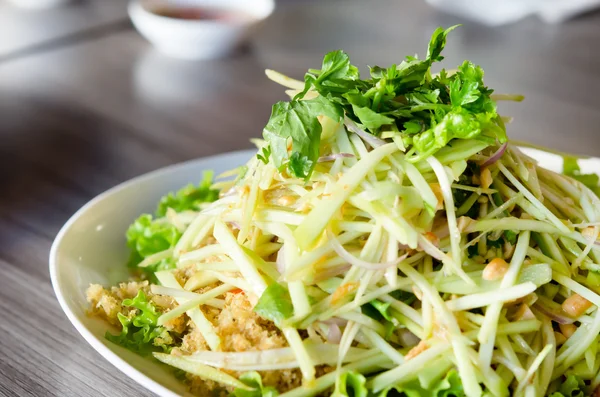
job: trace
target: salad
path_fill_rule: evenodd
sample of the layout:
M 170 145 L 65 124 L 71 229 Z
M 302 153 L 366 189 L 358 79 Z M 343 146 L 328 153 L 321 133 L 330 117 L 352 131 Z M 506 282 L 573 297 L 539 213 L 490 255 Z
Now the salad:
M 566 157 L 562 175 L 543 168 L 507 139 L 506 126 L 510 118 L 497 114 L 497 100 L 522 101 L 522 96 L 494 94 L 483 82 L 483 69 L 468 60 L 454 69 L 432 73 L 452 28 L 434 30 L 424 58 L 412 57 L 386 68 L 373 66 L 365 79 L 342 50 L 326 54 L 320 69 L 309 69 L 302 82 L 267 69 L 267 76 L 287 88 L 290 101 L 275 103 L 261 140 L 255 141 L 259 151 L 246 165 L 216 178 L 207 172 L 201 184 L 188 186 L 161 199 L 155 214 L 142 214 L 127 231 L 132 279 L 110 288 L 92 284 L 87 292 L 91 313 L 118 327 L 107 332 L 106 339 L 174 368 L 194 394 L 243 397 L 374 396 L 527 396 L 576 397 L 600 394 L 600 208 L 598 176 L 582 174 L 574 157 Z

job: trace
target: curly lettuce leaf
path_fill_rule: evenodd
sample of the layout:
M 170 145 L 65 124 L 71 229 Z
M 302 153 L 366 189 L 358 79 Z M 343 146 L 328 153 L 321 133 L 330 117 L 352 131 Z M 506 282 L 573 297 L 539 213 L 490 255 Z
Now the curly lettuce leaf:
M 466 396 L 459 376 L 457 370 L 452 370 L 442 379 L 437 382 L 427 389 L 423 389 L 417 380 L 398 386 L 394 386 L 384 390 L 377 395 L 377 397 L 445 397 L 462 397 Z
M 174 226 L 163 220 L 154 220 L 151 214 L 143 214 L 129 227 L 126 233 L 127 244 L 131 251 L 128 265 L 133 268 L 146 257 L 151 255 L 168 249 L 174 247 L 181 236 L 181 232 Z M 172 263 L 166 262 L 158 267 L 162 269 L 172 268 Z M 151 272 L 157 271 L 154 266 L 153 268 L 145 268 L 146 271 Z
M 156 217 L 165 217 L 168 208 L 171 208 L 177 212 L 181 212 L 187 210 L 192 210 L 197 211 L 200 204 L 213 202 L 219 198 L 219 190 L 210 188 L 212 185 L 213 175 L 212 171 L 207 171 L 203 173 L 203 178 L 198 186 L 190 184 L 174 193 L 170 193 L 160 199 L 156 213 Z
M 588 396 L 586 386 L 584 381 L 580 377 L 573 375 L 569 375 L 559 388 L 559 391 L 552 393 L 549 397 L 584 397 Z
M 366 378 L 362 374 L 351 371 L 349 372 L 345 372 L 340 375 L 337 380 L 335 389 L 333 393 L 332 392 L 332 397 L 368 397 L 368 390 L 366 386 Z
M 137 309 L 136 313 L 133 317 L 128 317 L 119 312 L 118 318 L 122 326 L 121 333 L 116 336 L 107 331 L 105 335 L 106 339 L 141 355 L 147 355 L 155 351 L 169 351 L 174 342 L 168 331 L 163 327 L 157 326 L 157 321 L 159 314 L 153 304 L 147 300 L 145 293 L 139 289 L 137 296 L 132 299 L 126 299 L 122 301 L 123 306 L 130 307 Z
M 272 387 L 268 387 L 264 386 L 262 380 L 261 375 L 257 372 L 253 371 L 244 373 L 239 377 L 239 380 L 248 386 L 252 387 L 255 390 L 247 390 L 239 388 L 236 388 L 230 396 L 237 397 L 275 397 L 279 395 L 278 391 Z

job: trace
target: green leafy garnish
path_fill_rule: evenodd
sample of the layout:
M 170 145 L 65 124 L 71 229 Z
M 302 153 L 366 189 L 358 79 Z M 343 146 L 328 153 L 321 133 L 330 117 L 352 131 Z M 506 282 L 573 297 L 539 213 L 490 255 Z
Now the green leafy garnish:
M 563 159 L 563 174 L 571 177 L 577 180 L 582 183 L 595 193 L 596 195 L 600 197 L 600 177 L 596 174 L 592 173 L 590 174 L 586 174 L 582 173 L 576 157 L 564 156 Z
M 263 131 L 264 138 L 270 143 L 269 148 L 263 150 L 263 158 L 269 154 L 277 167 L 281 168 L 286 161 L 290 171 L 294 175 L 304 178 L 309 176 L 319 157 L 319 147 L 322 128 L 317 116 L 326 115 L 337 121 L 341 119 L 343 113 L 340 106 L 321 97 L 303 101 L 279 102 L 273 105 L 271 117 Z M 288 139 L 292 144 L 292 154 L 288 155 Z
M 126 233 L 127 240 L 127 244 L 131 251 L 128 265 L 133 268 L 146 257 L 151 255 L 168 249 L 174 247 L 181 236 L 181 232 L 173 225 L 161 219 L 154 220 L 151 214 L 143 214 L 129 227 Z M 152 273 L 159 270 L 163 270 L 174 267 L 174 263 L 168 261 L 164 261 L 151 267 L 143 268 L 143 270 Z
M 368 390 L 366 386 L 366 378 L 362 374 L 351 371 L 342 373 L 337 380 L 335 389 L 333 393 L 332 392 L 332 397 L 367 397 L 368 393 Z
M 141 355 L 147 355 L 152 352 L 157 351 L 169 351 L 174 341 L 168 331 L 163 327 L 157 326 L 157 320 L 159 316 L 154 305 L 148 301 L 146 296 L 142 290 L 139 290 L 137 296 L 132 299 L 126 299 L 122 301 L 123 306 L 137 308 L 137 314 L 130 318 L 118 312 L 118 318 L 122 326 L 121 334 L 114 335 L 107 331 L 105 335 L 106 339 L 114 343 L 122 346 Z
M 279 283 L 274 282 L 265 289 L 254 309 L 257 314 L 264 318 L 272 321 L 277 324 L 293 315 L 293 307 L 288 290 Z
M 466 60 L 452 76 L 444 70 L 434 77 L 431 73 L 431 65 L 443 59 L 441 53 L 446 43 L 446 35 L 457 26 L 445 30 L 441 28 L 435 30 L 429 44 L 426 58 L 409 57 L 399 64 L 387 68 L 375 67 L 370 68 L 370 79 L 361 80 L 357 67 L 351 64 L 348 55 L 340 50 L 328 53 L 324 58 L 320 70 L 311 69 L 305 76 L 305 89 L 289 102 L 280 102 L 274 105 L 271 116 L 263 132 L 263 136 L 269 145 L 259 156 L 264 161 L 270 156 L 277 168 L 286 167 L 292 175 L 301 178 L 308 178 L 315 167 L 319 154 L 321 127 L 318 116 L 327 116 L 337 122 L 345 116 L 355 122 L 368 133 L 379 136 L 384 130 L 387 136 L 398 134 L 410 155 L 407 159 L 414 161 L 428 157 L 447 145 L 454 139 L 476 139 L 491 143 L 497 141 L 506 142 L 505 129 L 496 112 L 496 105 L 490 96 L 492 91 L 483 84 L 483 69 Z M 311 89 L 320 95 L 313 99 L 303 99 Z
M 380 397 L 389 397 L 393 396 L 404 397 L 464 397 L 465 395 L 462 383 L 459 375 L 456 370 L 452 370 L 442 379 L 438 381 L 425 390 L 421 385 L 418 380 L 415 380 L 399 386 L 394 386 L 383 391 L 376 396 Z
M 203 179 L 198 186 L 190 184 L 179 190 L 175 193 L 170 193 L 160 199 L 156 213 L 157 218 L 165 216 L 168 208 L 172 208 L 176 212 L 181 212 L 187 210 L 192 210 L 197 211 L 199 204 L 213 202 L 219 198 L 219 190 L 210 188 L 212 187 L 213 173 L 210 171 L 205 171 L 203 177 Z
M 573 375 L 569 375 L 559 388 L 559 391 L 552 393 L 549 397 L 585 397 L 589 394 L 586 394 L 586 386 L 584 381 L 580 377 Z
M 231 395 L 235 397 L 275 397 L 279 395 L 278 391 L 273 387 L 264 387 L 261 376 L 258 372 L 253 371 L 244 373 L 239 377 L 239 380 L 248 386 L 252 387 L 255 390 L 247 390 L 239 388 L 235 389 Z

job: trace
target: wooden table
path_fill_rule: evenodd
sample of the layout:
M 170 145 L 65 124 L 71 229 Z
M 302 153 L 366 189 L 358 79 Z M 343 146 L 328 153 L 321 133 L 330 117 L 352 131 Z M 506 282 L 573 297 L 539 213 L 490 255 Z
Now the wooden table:
M 96 354 L 69 324 L 53 295 L 47 268 L 47 256 L 53 237 L 72 213 L 97 194 L 136 175 L 179 161 L 250 146 L 247 139 L 260 135 L 272 103 L 284 97 L 281 88 L 265 79 L 262 69 L 270 67 L 300 78 L 307 67 L 319 66 L 322 55 L 330 49 L 344 48 L 358 65 L 398 63 L 403 55 L 424 52 L 428 36 L 437 25 L 449 26 L 461 21 L 455 17 L 439 14 L 420 2 L 309 1 L 280 3 L 277 10 L 245 51 L 225 60 L 198 62 L 171 61 L 156 53 L 126 22 L 125 4 L 121 1 L 103 0 L 93 5 L 83 3 L 34 15 L 12 10 L 12 23 L 2 23 L 7 5 L 0 5 L 0 149 L 0 352 L 0 396 L 138 396 L 149 395 Z M 554 27 L 532 19 L 502 28 L 489 28 L 469 23 L 451 35 L 446 53 L 448 64 L 452 66 L 467 58 L 484 66 L 487 83 L 501 92 L 520 92 L 528 98 L 521 104 L 502 104 L 502 111 L 516 117 L 509 129 L 511 136 L 569 151 L 600 156 L 600 77 L 600 55 L 596 49 L 600 38 L 600 12 Z M 45 34 L 23 32 L 34 23 L 45 23 Z

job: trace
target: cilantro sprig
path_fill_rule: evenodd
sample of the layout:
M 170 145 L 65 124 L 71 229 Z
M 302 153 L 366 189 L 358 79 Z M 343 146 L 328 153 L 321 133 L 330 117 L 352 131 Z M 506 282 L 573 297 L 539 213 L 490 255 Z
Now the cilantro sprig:
M 447 34 L 457 27 L 453 26 L 445 30 L 441 28 L 435 30 L 429 43 L 426 58 L 408 57 L 399 64 L 384 68 L 376 66 L 370 68 L 370 78 L 361 80 L 358 68 L 350 63 L 349 56 L 342 50 L 330 52 L 324 58 L 320 69 L 311 69 L 306 73 L 304 89 L 289 102 L 278 102 L 273 107 L 271 116 L 262 134 L 268 145 L 259 156 L 264 162 L 270 158 L 279 169 L 287 169 L 291 175 L 301 178 L 309 178 L 318 160 L 322 128 L 318 118 L 325 115 L 338 123 L 347 117 L 369 133 L 379 136 L 385 131 L 386 138 L 398 134 L 406 148 L 409 161 L 417 161 L 432 155 L 455 139 L 476 139 L 492 143 L 497 140 L 503 143 L 506 139 L 505 129 L 496 112 L 496 105 L 490 96 L 493 91 L 484 85 L 482 68 L 466 60 L 452 75 L 444 70 L 434 76 L 430 73 L 433 63 L 443 60 L 442 51 L 445 47 Z M 319 94 L 316 98 L 304 99 L 309 90 Z

